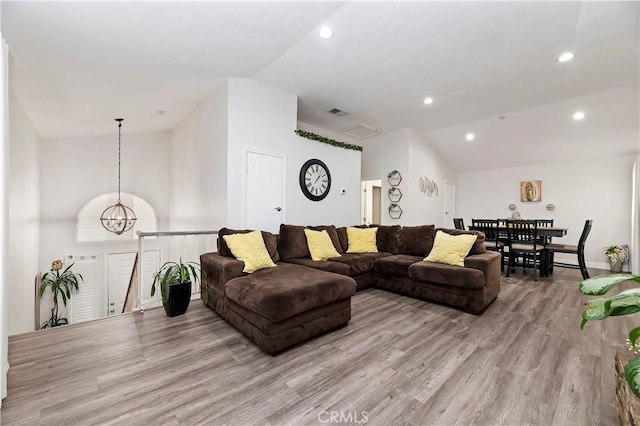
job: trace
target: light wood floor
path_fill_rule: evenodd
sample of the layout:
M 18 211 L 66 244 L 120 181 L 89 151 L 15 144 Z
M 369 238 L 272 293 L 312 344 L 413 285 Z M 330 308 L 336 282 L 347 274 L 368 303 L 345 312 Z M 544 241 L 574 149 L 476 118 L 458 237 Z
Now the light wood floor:
M 475 316 L 450 308 L 374 289 L 358 293 L 352 300 L 353 318 L 347 327 L 304 343 L 275 357 L 268 356 L 197 300 L 183 317 L 167 318 L 161 309 L 10 337 L 8 396 L 2 403 L 2 425 L 111 424 L 123 425 L 198 424 L 327 424 L 332 412 L 342 413 L 343 424 L 366 420 L 371 425 L 477 424 L 482 425 L 556 424 L 561 425 L 618 424 L 614 392 L 613 347 L 623 344 L 628 330 L 635 324 L 626 316 L 588 324 L 585 331 L 578 330 L 584 297 L 577 292 L 578 270 L 557 270 L 553 279 L 534 281 L 520 272 L 503 279 L 501 295 L 482 316 Z

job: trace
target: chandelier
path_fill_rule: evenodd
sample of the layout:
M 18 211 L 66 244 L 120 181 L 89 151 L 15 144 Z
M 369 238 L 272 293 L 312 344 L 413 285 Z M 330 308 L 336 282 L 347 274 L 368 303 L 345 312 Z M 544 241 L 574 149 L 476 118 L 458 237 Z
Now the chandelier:
M 116 204 L 108 207 L 102 212 L 100 219 L 102 225 L 107 231 L 112 232 L 117 235 L 119 235 L 133 228 L 137 219 L 132 209 L 122 204 L 120 197 L 121 159 L 121 136 L 122 118 L 117 118 L 114 120 L 118 122 L 118 198 Z

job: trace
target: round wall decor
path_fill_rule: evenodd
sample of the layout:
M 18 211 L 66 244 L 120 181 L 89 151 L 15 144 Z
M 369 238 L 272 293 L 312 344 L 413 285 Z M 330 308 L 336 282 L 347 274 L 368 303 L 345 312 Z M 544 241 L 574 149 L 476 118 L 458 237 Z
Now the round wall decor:
M 304 195 L 309 199 L 313 201 L 321 201 L 328 195 L 331 185 L 331 176 L 328 168 L 325 163 L 317 159 L 310 159 L 302 165 L 299 175 L 299 184 Z

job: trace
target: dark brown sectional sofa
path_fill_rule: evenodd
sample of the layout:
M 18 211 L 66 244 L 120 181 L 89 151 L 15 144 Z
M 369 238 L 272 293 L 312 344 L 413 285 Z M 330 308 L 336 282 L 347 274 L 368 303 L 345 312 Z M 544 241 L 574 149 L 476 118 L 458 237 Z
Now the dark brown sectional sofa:
M 247 336 L 266 352 L 273 355 L 295 344 L 330 330 L 346 325 L 351 317 L 350 297 L 357 291 L 373 287 L 456 307 L 473 314 L 481 314 L 500 292 L 500 253 L 485 250 L 483 233 L 449 229 L 438 229 L 451 234 L 471 233 L 479 235 L 462 267 L 423 261 L 431 250 L 437 230 L 433 225 L 413 226 L 377 226 L 376 241 L 379 253 L 346 253 L 348 245 L 346 228 L 331 226 L 309 226 L 315 230 L 326 230 L 341 256 L 325 261 L 313 261 L 309 253 L 303 226 L 282 224 L 278 235 L 262 231 L 265 246 L 277 267 L 260 270 L 250 274 L 242 273 L 244 263 L 235 259 L 224 242 L 223 235 L 250 231 L 222 228 L 219 233 L 218 252 L 201 254 L 202 280 L 201 296 L 206 304 Z

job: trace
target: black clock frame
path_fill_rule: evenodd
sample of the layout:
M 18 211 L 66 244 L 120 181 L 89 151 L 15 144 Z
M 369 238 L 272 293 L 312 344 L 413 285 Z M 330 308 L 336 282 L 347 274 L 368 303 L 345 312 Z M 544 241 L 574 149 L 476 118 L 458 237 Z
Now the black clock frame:
M 324 162 L 318 159 L 310 159 L 304 163 L 300 170 L 299 177 L 299 181 L 300 187 L 303 193 L 306 197 L 312 201 L 319 201 L 323 200 L 327 196 L 330 191 L 331 185 L 331 175 L 329 169 Z M 314 165 L 318 165 L 322 167 L 327 173 L 327 188 L 324 193 L 319 195 L 315 195 L 310 192 L 306 186 L 305 181 L 305 175 L 307 170 Z

